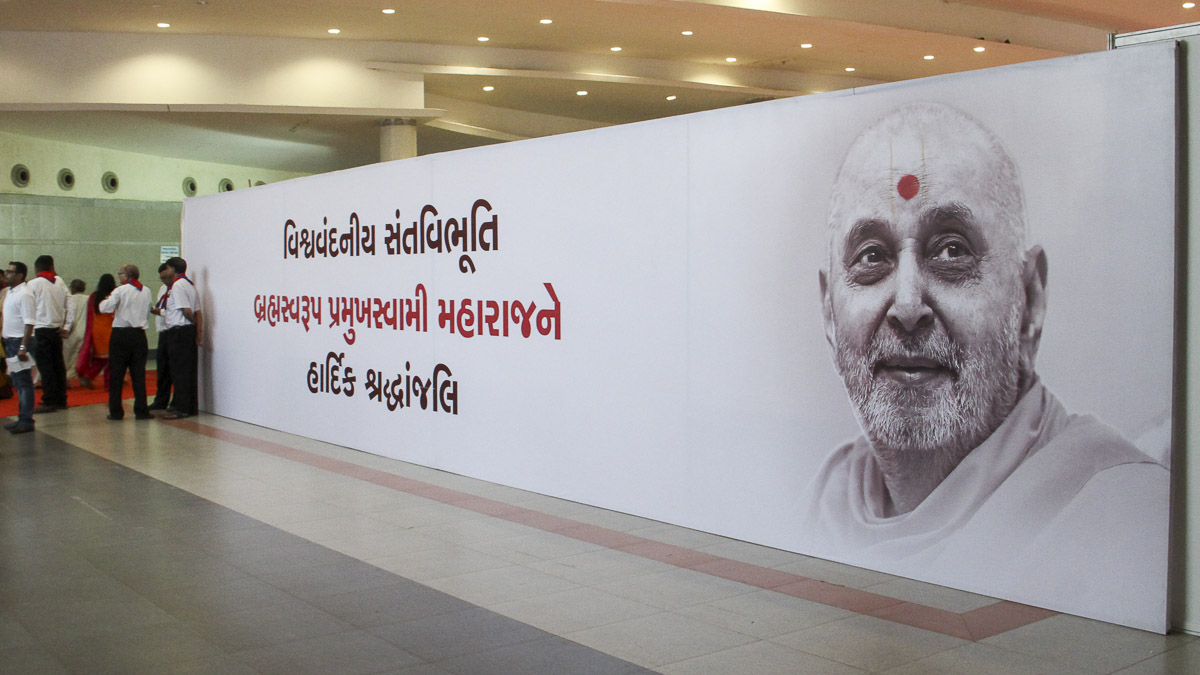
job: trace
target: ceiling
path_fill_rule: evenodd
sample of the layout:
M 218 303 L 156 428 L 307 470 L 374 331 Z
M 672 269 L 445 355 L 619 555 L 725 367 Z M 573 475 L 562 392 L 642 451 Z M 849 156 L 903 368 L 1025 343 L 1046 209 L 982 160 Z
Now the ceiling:
M 0 0 L 0 29 L 7 31 L 90 32 L 218 35 L 397 43 L 418 46 L 432 57 L 408 63 L 365 64 L 423 75 L 427 107 L 447 110 L 445 116 L 418 128 L 419 152 L 425 154 L 561 131 L 637 121 L 785 96 L 802 95 L 1106 49 L 1108 35 L 1200 21 L 1200 9 L 1184 9 L 1179 0 L 656 0 L 109 0 Z M 376 119 L 351 115 L 11 110 L 0 112 L 0 131 L 166 156 L 306 172 L 326 171 L 378 160 L 378 128 Z M 521 118 L 538 120 L 537 133 L 496 121 Z

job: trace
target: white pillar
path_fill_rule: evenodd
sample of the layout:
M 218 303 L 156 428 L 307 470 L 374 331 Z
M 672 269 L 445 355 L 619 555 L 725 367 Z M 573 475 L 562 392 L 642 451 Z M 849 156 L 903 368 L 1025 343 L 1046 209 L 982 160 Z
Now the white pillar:
M 409 118 L 393 118 L 380 121 L 380 162 L 415 157 L 417 156 L 417 145 L 416 120 Z

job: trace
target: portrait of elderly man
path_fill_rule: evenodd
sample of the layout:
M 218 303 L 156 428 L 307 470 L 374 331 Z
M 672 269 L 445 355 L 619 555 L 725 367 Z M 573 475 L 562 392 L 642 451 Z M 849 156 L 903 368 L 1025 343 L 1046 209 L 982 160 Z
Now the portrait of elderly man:
M 834 450 L 815 475 L 806 527 L 829 557 L 942 583 L 1053 607 L 1060 598 L 1083 613 L 1117 607 L 1165 615 L 1168 491 L 1169 471 L 1091 415 L 1071 414 L 1039 379 L 1035 362 L 1047 312 L 1048 254 L 1028 241 L 1024 198 L 1018 168 L 997 137 L 967 115 L 941 104 L 913 104 L 888 112 L 854 140 L 835 179 L 828 214 L 828 256 L 819 280 L 825 335 L 864 435 Z

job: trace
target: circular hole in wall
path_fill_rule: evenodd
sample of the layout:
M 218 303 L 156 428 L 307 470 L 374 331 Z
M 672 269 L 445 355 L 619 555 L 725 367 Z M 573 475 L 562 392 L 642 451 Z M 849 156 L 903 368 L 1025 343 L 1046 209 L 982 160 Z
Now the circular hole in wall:
M 68 168 L 63 168 L 58 172 L 57 179 L 60 189 L 68 191 L 73 189 L 75 185 L 75 176 L 72 170 Z
M 116 174 L 110 171 L 103 174 L 101 181 L 101 185 L 105 192 L 112 193 L 118 192 L 119 184 L 119 180 Z
M 13 184 L 20 189 L 28 186 L 30 181 L 30 172 L 27 166 L 21 164 L 17 164 L 12 167 L 10 176 Z
M 196 196 L 198 187 L 196 180 L 190 176 L 183 179 L 182 186 L 183 194 L 188 197 Z
M 232 191 L 234 188 L 233 182 L 229 178 L 225 178 L 220 181 L 218 188 L 219 192 L 225 192 Z

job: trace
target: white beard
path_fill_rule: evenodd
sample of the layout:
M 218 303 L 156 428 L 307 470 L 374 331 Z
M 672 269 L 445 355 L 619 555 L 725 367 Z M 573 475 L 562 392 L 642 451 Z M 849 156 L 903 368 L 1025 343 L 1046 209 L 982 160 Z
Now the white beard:
M 919 336 L 901 336 L 885 321 L 863 354 L 857 352 L 839 336 L 836 347 L 836 362 L 864 430 L 879 454 L 909 465 L 940 467 L 946 474 L 1001 424 L 1015 406 L 1021 388 L 1020 361 L 1021 304 L 1016 302 L 993 339 L 970 348 L 961 347 L 940 327 Z M 875 377 L 875 364 L 900 357 L 930 359 L 950 370 L 954 378 L 947 384 L 935 389 L 907 387 L 891 379 Z

